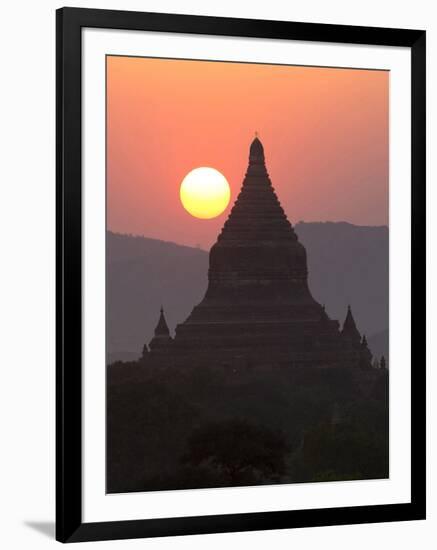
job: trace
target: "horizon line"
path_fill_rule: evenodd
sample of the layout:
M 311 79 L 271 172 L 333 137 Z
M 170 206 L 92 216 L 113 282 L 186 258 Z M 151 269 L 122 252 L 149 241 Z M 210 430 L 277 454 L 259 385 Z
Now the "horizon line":
M 184 247 L 191 248 L 198 250 L 208 251 L 210 247 L 209 248 L 205 248 L 199 244 L 184 244 L 156 237 L 152 237 L 139 233 L 133 233 L 121 232 L 107 227 L 105 232 L 125 237 L 140 238 L 152 240 Z M 385 228 L 389 231 L 389 227 L 387 224 L 371 225 L 362 225 L 356 224 L 346 221 L 307 221 L 301 220 L 291 226 L 294 228 L 300 224 L 313 225 L 333 224 L 337 225 L 340 224 L 352 226 L 358 228 L 370 228 L 374 229 L 381 228 Z

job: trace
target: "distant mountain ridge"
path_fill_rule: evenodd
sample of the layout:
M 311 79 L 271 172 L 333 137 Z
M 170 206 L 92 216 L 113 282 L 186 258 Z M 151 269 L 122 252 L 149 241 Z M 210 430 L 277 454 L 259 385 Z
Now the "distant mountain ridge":
M 107 339 L 109 360 L 139 356 L 143 345 L 151 339 L 161 305 L 165 308 L 167 318 L 171 331 L 188 316 L 192 309 L 202 298 L 207 287 L 208 251 L 144 237 L 118 234 L 107 231 Z M 295 231 L 307 250 L 310 288 L 315 298 L 324 305 L 329 316 L 343 322 L 347 305 L 351 305 L 359 330 L 369 336 L 378 333 L 386 334 L 378 339 L 378 349 L 388 349 L 388 241 L 388 227 L 357 226 L 344 222 L 299 222 L 295 227 Z
M 132 359 L 132 355 L 138 357 L 145 342 L 150 342 L 158 317 L 161 305 L 165 308 L 167 320 L 172 329 L 191 312 L 192 306 L 201 299 L 206 289 L 208 264 L 208 255 L 206 251 L 177 244 L 138 236 L 118 234 L 108 231 L 107 236 L 107 344 L 109 359 Z

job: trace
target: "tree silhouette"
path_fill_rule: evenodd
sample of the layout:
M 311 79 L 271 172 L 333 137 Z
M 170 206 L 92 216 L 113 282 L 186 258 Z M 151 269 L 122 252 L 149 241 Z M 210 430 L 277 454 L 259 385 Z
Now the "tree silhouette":
M 261 482 L 276 479 L 285 474 L 286 470 L 285 458 L 288 448 L 282 435 L 263 427 L 253 425 L 243 420 L 230 420 L 222 422 L 208 424 L 194 432 L 188 441 L 188 451 L 182 459 L 183 463 L 193 466 L 207 465 L 217 469 L 224 475 L 230 484 L 235 485 L 246 483 L 252 483 L 257 480 Z

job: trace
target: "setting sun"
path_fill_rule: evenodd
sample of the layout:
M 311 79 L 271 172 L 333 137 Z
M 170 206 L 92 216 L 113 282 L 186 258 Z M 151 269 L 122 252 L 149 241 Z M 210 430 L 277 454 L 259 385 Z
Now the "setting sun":
M 180 197 L 182 204 L 188 213 L 195 217 L 203 219 L 209 219 L 217 217 L 225 210 L 229 203 L 230 197 L 230 187 L 225 177 L 218 170 L 208 167 L 199 167 L 189 172 L 182 181 L 180 189 Z

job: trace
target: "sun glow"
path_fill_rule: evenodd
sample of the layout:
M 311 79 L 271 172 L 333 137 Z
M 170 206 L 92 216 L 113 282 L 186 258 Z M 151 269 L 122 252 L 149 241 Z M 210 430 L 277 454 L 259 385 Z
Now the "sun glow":
M 218 216 L 225 210 L 229 203 L 230 197 L 230 187 L 225 177 L 218 170 L 208 167 L 199 167 L 189 172 L 182 181 L 180 188 L 180 198 L 183 206 L 189 214 L 195 217 L 203 219 L 210 219 Z

